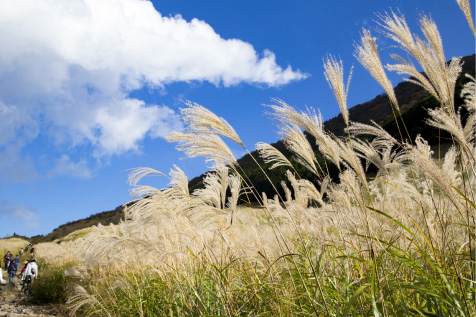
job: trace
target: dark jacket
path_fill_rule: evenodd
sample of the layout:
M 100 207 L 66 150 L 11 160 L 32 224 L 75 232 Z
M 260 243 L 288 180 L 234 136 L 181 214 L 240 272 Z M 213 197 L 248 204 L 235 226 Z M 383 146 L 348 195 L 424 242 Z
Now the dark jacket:
M 14 261 L 11 261 L 8 267 L 8 273 L 12 272 L 16 272 L 18 268 L 18 264 Z

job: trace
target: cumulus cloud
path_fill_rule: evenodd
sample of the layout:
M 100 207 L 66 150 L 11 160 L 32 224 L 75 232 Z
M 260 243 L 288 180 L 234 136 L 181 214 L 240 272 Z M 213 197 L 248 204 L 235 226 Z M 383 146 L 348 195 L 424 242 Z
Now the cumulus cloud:
M 37 214 L 33 210 L 33 209 L 25 205 L 21 204 L 17 204 L 11 203 L 3 199 L 0 203 L 0 216 L 11 217 L 25 221 L 26 225 L 32 228 L 38 227 L 38 218 Z
M 178 117 L 173 109 L 164 105 L 151 105 L 130 96 L 131 92 L 145 87 L 162 88 L 169 83 L 178 82 L 206 81 L 219 85 L 228 86 L 245 83 L 269 86 L 277 86 L 305 78 L 305 74 L 288 67 L 283 68 L 276 63 L 275 55 L 269 49 L 259 55 L 250 44 L 238 39 L 223 39 L 206 22 L 195 19 L 187 21 L 180 16 L 163 16 L 155 10 L 151 2 L 140 0 L 14 0 L 0 0 L 0 99 L 0 148 L 19 142 L 27 143 L 41 135 L 46 136 L 58 146 L 73 147 L 86 144 L 92 146 L 94 155 L 99 157 L 137 150 L 140 143 L 146 137 L 155 138 L 162 137 L 173 129 L 180 128 Z M 51 173 L 69 169 L 77 170 L 71 165 L 66 164 Z M 70 162 L 60 156 L 58 163 Z

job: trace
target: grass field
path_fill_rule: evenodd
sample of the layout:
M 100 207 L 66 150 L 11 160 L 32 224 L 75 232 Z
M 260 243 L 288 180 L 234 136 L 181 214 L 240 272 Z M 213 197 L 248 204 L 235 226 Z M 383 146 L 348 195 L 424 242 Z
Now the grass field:
M 382 86 L 388 95 L 400 133 L 394 137 L 378 126 L 351 122 L 347 115 L 348 79 L 344 78 L 343 62 L 329 55 L 324 61 L 325 75 L 336 98 L 347 126 L 347 137 L 339 138 L 326 132 L 319 112 L 310 108 L 305 111 L 296 110 L 279 99 L 269 106 L 267 114 L 277 122 L 287 148 L 294 154 L 294 160 L 314 175 L 311 179 L 302 179 L 291 162 L 272 146 L 260 143 L 258 149 L 267 166 L 258 165 L 264 178 L 268 177 L 266 168 L 285 167 L 281 183 L 272 183 L 275 189 L 274 197 L 268 197 L 254 188 L 252 181 L 241 169 L 224 140 L 237 143 L 249 152 L 238 135 L 228 123 L 200 105 L 188 101 L 181 114 L 186 126 L 183 132 L 172 132 L 167 138 L 189 157 L 204 157 L 215 169 L 204 178 L 204 187 L 190 194 L 187 177 L 176 165 L 168 175 L 150 168 L 138 168 L 129 175 L 134 198 L 142 198 L 127 211 L 127 219 L 118 225 L 102 226 L 74 234 L 59 245 L 74 251 L 82 265 L 77 267 L 68 303 L 71 314 L 90 316 L 236 315 L 397 316 L 475 316 L 475 278 L 476 150 L 475 145 L 476 91 L 474 78 L 468 78 L 463 92 L 465 117 L 454 105 L 455 83 L 461 71 L 460 58 L 454 58 L 447 64 L 437 28 L 432 19 L 422 14 L 420 22 L 423 37 L 414 37 L 402 15 L 391 13 L 380 16 L 381 29 L 409 60 L 394 55 L 396 65 L 382 66 L 378 48 L 370 31 L 364 30 L 355 50 L 356 58 Z M 420 136 L 413 140 L 407 138 L 398 103 L 386 74 L 389 70 L 413 77 L 413 81 L 422 86 L 439 102 L 440 108 L 429 110 L 430 120 L 426 123 L 453 135 L 452 147 L 439 150 L 445 155 L 437 162 L 431 147 Z M 144 176 L 169 177 L 170 187 L 161 190 L 138 184 Z M 304 132 L 312 136 L 326 161 L 320 165 Z M 328 170 L 331 165 L 339 171 L 338 179 L 330 179 Z M 243 200 L 258 202 L 256 208 L 238 206 Z M 367 169 L 370 165 L 378 170 L 368 178 Z M 415 67 L 416 63 L 424 70 L 426 77 Z

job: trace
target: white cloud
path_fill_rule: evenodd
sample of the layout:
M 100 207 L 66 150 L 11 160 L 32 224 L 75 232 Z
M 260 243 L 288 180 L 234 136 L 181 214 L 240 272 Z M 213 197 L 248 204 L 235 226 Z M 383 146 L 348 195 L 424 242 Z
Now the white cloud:
M 10 217 L 22 220 L 26 223 L 26 225 L 33 228 L 39 226 L 37 214 L 33 210 L 33 209 L 25 205 L 21 204 L 14 204 L 9 202 L 3 199 L 0 203 L 0 216 L 2 215 L 6 217 Z
M 58 160 L 56 158 L 55 167 L 47 173 L 46 177 L 65 176 L 65 175 L 70 176 L 77 178 L 87 179 L 92 177 L 92 173 L 88 167 L 86 160 L 81 160 L 76 163 L 71 160 L 69 156 L 63 154 Z
M 57 145 L 73 147 L 82 144 L 92 144 L 96 156 L 119 154 L 131 150 L 137 150 L 139 143 L 146 137 L 157 138 L 180 126 L 175 111 L 166 106 L 148 105 L 140 100 L 129 97 L 129 93 L 146 86 L 160 88 L 169 83 L 180 81 L 208 81 L 218 85 L 231 86 L 242 82 L 271 86 L 277 86 L 305 78 L 305 74 L 292 70 L 290 66 L 284 69 L 276 63 L 274 54 L 266 49 L 261 58 L 251 44 L 237 39 L 222 39 L 206 22 L 195 19 L 187 21 L 180 16 L 162 16 L 149 1 L 137 0 L 14 0 L 0 0 L 0 118 L 2 122 L 0 129 L 0 147 L 20 140 L 26 144 L 42 133 L 55 141 Z

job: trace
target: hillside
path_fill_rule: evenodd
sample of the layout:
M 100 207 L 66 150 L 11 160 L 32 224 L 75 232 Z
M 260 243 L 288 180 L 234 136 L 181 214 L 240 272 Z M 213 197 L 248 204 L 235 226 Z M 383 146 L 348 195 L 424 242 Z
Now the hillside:
M 117 224 L 123 218 L 124 210 L 124 206 L 122 205 L 116 208 L 116 209 L 109 211 L 100 212 L 92 215 L 87 218 L 82 219 L 66 223 L 53 230 L 52 232 L 44 236 L 40 235 L 32 237 L 30 240 L 34 244 L 42 242 L 48 242 L 63 238 L 69 234 L 75 231 L 85 228 L 100 224 L 104 225 L 108 225 L 111 223 Z
M 424 127 L 427 116 L 426 109 L 437 106 L 434 99 L 419 86 L 406 82 L 402 82 L 395 87 L 395 93 L 402 112 L 402 116 L 413 139 L 419 133 L 432 144 L 439 144 L 438 135 L 444 141 L 444 133 L 442 136 L 436 129 Z M 350 121 L 366 123 L 373 121 L 377 122 L 393 135 L 397 134 L 396 126 L 393 120 L 390 104 L 386 95 L 382 94 L 367 102 L 355 106 L 349 109 Z M 107 225 L 111 223 L 118 224 L 124 213 L 124 209 L 122 205 L 113 210 L 97 213 L 87 218 L 67 223 L 57 228 L 47 235 L 33 237 L 29 239 L 34 243 L 51 241 L 62 238 L 74 231 L 100 224 Z M 273 192 L 268 182 L 260 172 L 248 154 L 237 161 L 250 178 L 259 192 Z M 325 127 L 329 132 L 339 136 L 343 134 L 345 125 L 341 114 L 323 123 Z M 463 73 L 469 73 L 475 76 L 475 54 L 464 57 Z M 278 168 L 268 175 L 275 184 L 280 182 L 283 171 Z M 200 187 L 205 173 L 189 181 L 190 190 Z M 460 105 L 463 100 L 458 96 L 465 79 L 463 74 L 458 81 L 456 92 L 456 105 Z M 278 141 L 272 145 L 288 157 L 292 156 L 290 152 L 286 150 L 282 141 Z M 311 177 L 308 172 L 298 166 L 297 169 L 301 177 Z M 256 150 L 251 153 L 256 160 L 261 161 Z M 323 162 L 324 158 L 315 149 L 317 158 Z M 331 166 L 330 171 L 331 177 L 333 173 Z

